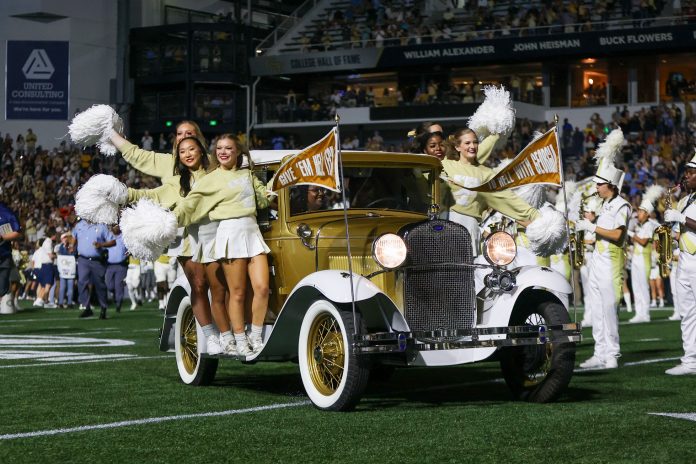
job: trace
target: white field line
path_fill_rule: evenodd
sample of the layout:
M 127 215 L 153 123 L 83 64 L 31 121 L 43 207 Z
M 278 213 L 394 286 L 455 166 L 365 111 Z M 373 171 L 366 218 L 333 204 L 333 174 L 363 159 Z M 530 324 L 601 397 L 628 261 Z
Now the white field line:
M 679 360 L 681 357 L 671 357 L 669 358 L 663 358 L 649 359 L 643 360 L 624 363 L 620 363 L 618 367 L 628 367 L 640 365 L 650 364 L 671 361 Z M 573 372 L 583 372 L 603 370 L 608 370 L 603 368 L 576 368 Z
M 68 362 L 70 361 L 62 362 L 58 362 L 38 363 L 28 364 L 6 365 L 0 365 L 0 369 L 16 368 L 39 367 L 75 364 L 91 363 L 110 362 L 114 362 L 128 360 L 142 360 L 157 359 L 172 358 L 172 355 L 166 356 L 167 355 L 155 356 L 143 356 L 139 357 L 126 355 L 129 357 L 115 358 L 107 359 L 109 358 Z
M 212 417 L 218 417 L 287 408 L 303 406 L 310 404 L 309 400 L 299 402 L 283 403 L 239 409 L 221 411 L 170 416 L 156 417 L 100 424 L 90 425 L 68 428 L 44 430 L 40 431 L 0 435 L 0 440 L 9 440 L 21 438 L 30 438 L 42 436 L 47 436 L 95 430 L 111 429 L 139 425 L 153 424 L 171 421 L 176 421 Z
M 83 319 L 79 319 L 77 316 L 78 313 L 76 311 L 75 315 L 72 315 L 60 318 L 50 318 L 28 319 L 6 319 L 0 318 L 0 321 L 7 322 L 17 323 L 28 322 L 35 322 L 56 321 L 72 321 L 77 322 L 83 320 L 87 321 L 96 319 L 95 317 Z
M 647 413 L 650 415 L 662 416 L 687 420 L 694 421 L 696 422 L 696 413 Z

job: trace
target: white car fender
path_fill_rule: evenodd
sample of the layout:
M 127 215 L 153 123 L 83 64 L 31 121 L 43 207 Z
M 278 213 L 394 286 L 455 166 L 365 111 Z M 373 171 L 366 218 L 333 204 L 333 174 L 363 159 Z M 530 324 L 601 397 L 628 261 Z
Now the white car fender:
M 315 288 L 324 295 L 331 301 L 338 303 L 350 303 L 352 300 L 350 285 L 350 275 L 347 271 L 333 270 L 324 270 L 310 274 L 298 282 L 289 296 L 288 300 L 292 299 L 292 295 L 301 288 L 309 286 Z M 353 274 L 353 285 L 355 301 L 359 301 L 366 300 L 373 297 L 379 293 L 384 293 L 374 283 L 362 276 Z
M 516 285 L 512 291 L 489 295 L 488 302 L 483 309 L 483 319 L 484 323 L 479 325 L 486 327 L 499 327 L 508 325 L 515 304 L 522 293 L 529 288 L 535 288 L 549 291 L 564 304 L 567 304 L 568 296 L 572 291 L 570 284 L 560 273 L 548 267 L 532 266 L 524 266 L 519 268 L 516 277 Z

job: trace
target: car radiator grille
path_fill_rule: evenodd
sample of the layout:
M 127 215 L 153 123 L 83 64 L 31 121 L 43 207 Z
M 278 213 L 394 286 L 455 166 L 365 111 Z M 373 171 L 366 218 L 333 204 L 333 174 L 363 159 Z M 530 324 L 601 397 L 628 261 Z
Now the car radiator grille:
M 430 264 L 447 263 L 464 263 L 471 264 L 473 260 L 470 234 L 463 226 L 449 221 L 433 220 L 421 224 L 410 230 L 404 238 L 408 249 L 408 266 L 422 266 L 404 270 L 405 317 L 412 331 L 428 331 L 442 329 L 465 329 L 474 327 L 476 315 L 474 277 L 473 268 L 460 266 L 426 266 Z

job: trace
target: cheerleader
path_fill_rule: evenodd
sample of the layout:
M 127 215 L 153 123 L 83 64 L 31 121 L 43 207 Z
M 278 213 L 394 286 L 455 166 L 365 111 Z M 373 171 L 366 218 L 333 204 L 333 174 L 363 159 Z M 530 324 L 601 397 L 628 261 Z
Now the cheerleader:
M 493 177 L 495 173 L 492 169 L 480 164 L 477 157 L 479 150 L 479 144 L 477 135 L 472 129 L 464 128 L 454 133 L 449 140 L 446 158 L 442 162 L 444 172 L 450 184 L 455 203 L 450 209 L 449 220 L 463 225 L 468 231 L 471 237 L 473 252 L 474 257 L 478 255 L 481 236 L 479 226 L 484 211 L 488 208 L 498 211 L 507 216 L 516 220 L 525 226 L 538 217 L 539 212 L 513 193 L 508 191 L 481 194 L 467 188 L 481 185 Z
M 252 165 L 248 151 L 233 134 L 222 134 L 217 140 L 216 155 L 219 166 L 198 182 L 192 191 L 174 210 L 178 223 L 186 226 L 208 220 L 217 225 L 215 237 L 203 249 L 203 259 L 207 262 L 206 269 L 211 288 L 213 314 L 221 332 L 221 339 L 226 354 L 245 356 L 259 352 L 263 346 L 262 331 L 268 305 L 269 287 L 269 272 L 267 255 L 270 251 L 263 238 L 256 221 L 256 209 L 268 207 L 265 187 L 251 172 Z M 253 291 L 251 330 L 247 337 L 245 331 L 244 306 L 248 273 Z M 231 329 L 224 318 L 226 289 L 229 293 L 229 302 L 227 308 Z M 182 147 L 196 144 L 196 139 L 188 138 L 179 142 Z M 249 168 L 242 168 L 244 155 L 249 161 Z
M 176 128 L 176 141 L 172 154 L 157 153 L 140 149 L 114 131 L 110 136 L 111 142 L 131 166 L 145 174 L 161 178 L 162 185 L 154 189 L 128 189 L 128 203 L 136 202 L 141 198 L 149 198 L 165 208 L 172 208 L 188 194 L 196 183 L 205 176 L 211 165 L 211 160 L 204 148 L 196 150 L 188 143 L 188 150 L 180 150 L 180 142 L 185 138 L 192 138 L 198 141 L 200 147 L 205 147 L 205 140 L 198 125 L 192 121 L 181 121 Z M 209 287 L 204 267 L 203 244 L 214 239 L 216 229 L 207 221 L 203 221 L 199 224 L 191 224 L 185 231 L 183 227 L 177 232 L 177 241 L 167 249 L 167 256 L 177 258 L 190 284 L 192 311 L 206 338 L 206 352 L 210 354 L 218 354 L 223 351 L 219 338 L 219 330 L 213 322 L 208 294 Z

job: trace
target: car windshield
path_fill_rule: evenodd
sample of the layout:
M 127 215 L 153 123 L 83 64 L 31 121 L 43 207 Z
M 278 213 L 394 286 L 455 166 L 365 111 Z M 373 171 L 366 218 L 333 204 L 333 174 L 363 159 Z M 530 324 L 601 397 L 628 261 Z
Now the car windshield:
M 430 169 L 415 168 L 365 167 L 344 168 L 344 177 L 349 209 L 369 208 L 374 209 L 392 209 L 427 214 L 429 206 L 432 202 L 431 196 L 433 179 L 436 177 Z M 301 214 L 325 210 L 340 209 L 344 206 L 341 194 L 316 186 L 301 185 L 292 187 L 290 191 L 291 215 Z

